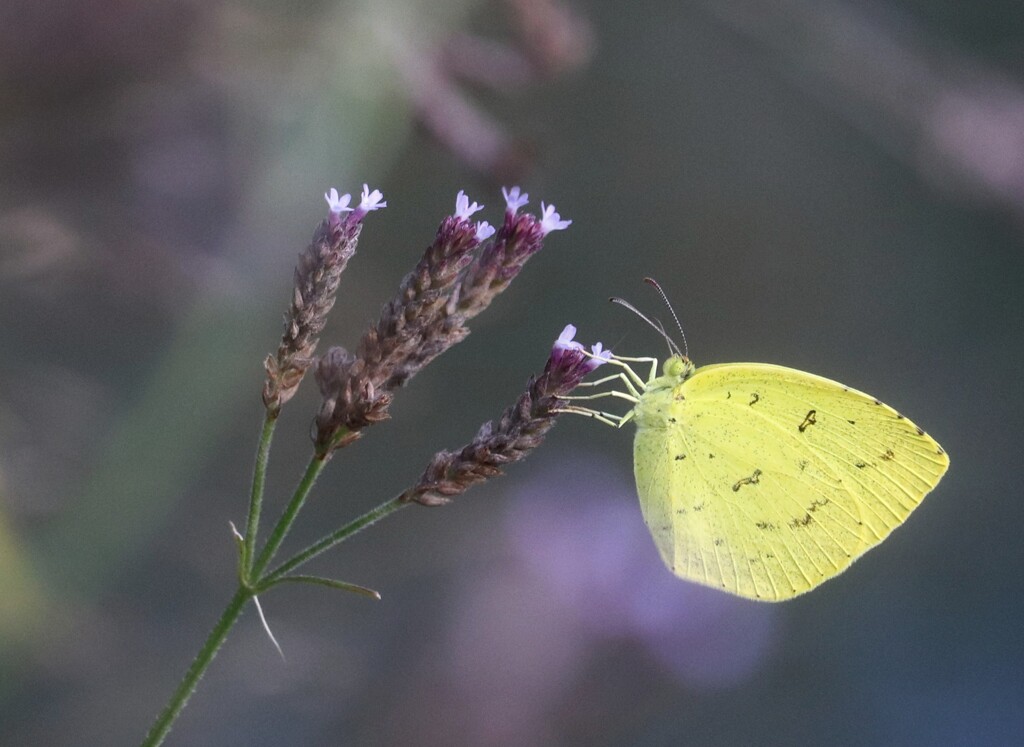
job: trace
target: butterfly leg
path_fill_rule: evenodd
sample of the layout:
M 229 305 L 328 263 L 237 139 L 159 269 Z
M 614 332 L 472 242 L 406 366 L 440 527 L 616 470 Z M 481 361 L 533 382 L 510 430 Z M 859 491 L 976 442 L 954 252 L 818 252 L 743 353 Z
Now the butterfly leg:
M 612 356 L 608 362 L 619 366 L 624 369 L 626 373 L 639 389 L 646 389 L 647 384 L 656 377 L 658 365 L 658 359 L 650 357 L 630 357 Z M 639 363 L 651 363 L 649 378 L 645 382 L 626 362 Z
M 626 388 L 627 393 L 619 392 L 615 393 L 622 396 L 635 404 L 639 401 L 641 394 L 628 377 L 623 373 L 618 373 L 590 382 L 583 382 L 577 385 L 577 387 L 590 386 L 596 386 L 617 380 L 622 382 Z M 610 392 L 601 396 L 616 396 Z
M 607 425 L 618 428 L 631 417 L 631 415 L 621 416 L 588 408 L 569 405 L 557 408 L 554 412 L 561 413 L 569 413 L 581 415 L 589 417 Z

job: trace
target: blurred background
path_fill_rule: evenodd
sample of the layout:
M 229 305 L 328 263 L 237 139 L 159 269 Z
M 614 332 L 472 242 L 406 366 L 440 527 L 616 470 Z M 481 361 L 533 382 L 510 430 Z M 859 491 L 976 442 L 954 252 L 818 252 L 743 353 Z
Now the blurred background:
M 677 581 L 662 566 L 641 519 L 632 483 L 632 434 L 565 417 L 536 455 L 442 509 L 408 508 L 317 561 L 312 571 L 380 589 L 381 603 L 312 587 L 276 588 L 262 603 L 287 659 L 283 663 L 250 610 L 240 621 L 167 742 L 178 745 L 464 745 L 1007 744 L 1024 742 L 1024 553 L 1020 461 L 1024 238 L 1024 10 L 1018 2 L 936 0 L 631 3 L 524 0 L 344 2 L 7 0 L 0 10 L 0 744 L 112 745 L 139 742 L 233 591 L 236 554 L 227 521 L 243 522 L 261 411 L 262 359 L 278 342 L 296 256 L 325 212 L 324 190 L 380 187 L 390 206 L 369 216 L 322 344 L 354 344 L 465 190 L 500 221 L 500 185 L 515 183 L 572 219 L 459 344 L 397 394 L 392 419 L 334 458 L 287 546 L 295 549 L 407 487 L 438 449 L 457 447 L 516 398 L 566 322 L 626 355 L 662 355 L 663 345 L 640 321 L 605 300 L 614 293 L 662 314 L 643 276 L 657 276 L 675 302 L 695 362 L 766 361 L 813 371 L 879 396 L 923 425 L 952 455 L 950 474 L 894 537 L 820 590 L 777 607 L 743 601 Z M 283 413 L 271 461 L 266 518 L 275 518 L 306 462 L 316 388 L 309 382 Z

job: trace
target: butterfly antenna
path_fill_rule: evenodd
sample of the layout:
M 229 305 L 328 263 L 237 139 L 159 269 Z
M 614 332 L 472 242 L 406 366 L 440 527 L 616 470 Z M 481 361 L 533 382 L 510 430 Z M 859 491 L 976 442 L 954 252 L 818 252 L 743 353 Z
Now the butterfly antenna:
M 631 304 L 623 299 L 618 297 L 612 297 L 608 300 L 626 308 L 638 316 L 665 338 L 673 354 L 683 355 L 678 346 L 659 324 L 655 323 Z
M 659 318 L 654 318 L 653 320 L 657 325 L 660 330 L 663 337 L 669 340 L 669 337 L 662 322 Z M 678 352 L 678 348 L 673 345 L 669 345 L 669 354 L 672 355 L 676 354 Z
M 644 281 L 655 288 L 661 296 L 664 302 L 668 308 L 675 322 L 680 333 L 683 344 L 683 357 L 688 358 L 688 347 L 684 330 L 666 294 L 656 280 L 650 277 L 645 277 Z

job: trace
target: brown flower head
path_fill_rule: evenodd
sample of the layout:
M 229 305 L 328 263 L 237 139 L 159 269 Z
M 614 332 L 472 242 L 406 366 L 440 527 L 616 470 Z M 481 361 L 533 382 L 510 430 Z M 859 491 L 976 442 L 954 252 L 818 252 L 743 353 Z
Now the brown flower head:
M 379 321 L 365 333 L 352 360 L 336 361 L 317 374 L 326 397 L 317 420 L 316 446 L 321 455 L 353 439 L 348 437 L 371 423 L 386 418 L 391 394 L 435 358 L 470 334 L 465 322 L 488 306 L 521 270 L 527 259 L 539 250 L 548 231 L 568 226 L 550 207 L 543 219 L 515 214 L 527 198 L 516 188 L 505 191 L 508 208 L 502 228 L 497 232 L 486 222 L 472 223 L 471 215 L 483 208 L 460 192 L 456 199 L 456 212 L 443 220 L 434 239 L 413 271 L 403 281 L 396 296 L 383 307 Z
M 531 378 L 526 390 L 497 422 L 489 421 L 481 427 L 473 440 L 458 451 L 442 451 L 436 454 L 416 484 L 401 495 L 403 501 L 413 501 L 429 506 L 443 505 L 475 484 L 501 474 L 503 465 L 521 460 L 538 446 L 554 424 L 563 397 L 569 394 L 589 373 L 609 359 L 611 354 L 598 343 L 593 348 L 593 354 L 587 354 L 581 344 L 574 341 L 575 327 L 568 325 L 556 341 L 543 372 L 538 376 Z
M 300 255 L 295 271 L 292 303 L 285 316 L 285 329 L 277 353 L 264 361 L 267 375 L 261 396 L 269 414 L 275 418 L 284 403 L 293 397 L 307 370 L 311 366 L 319 335 L 326 323 L 327 315 L 334 305 L 341 275 L 356 250 L 364 216 L 370 211 L 386 206 L 377 190 L 370 193 L 365 184 L 363 198 L 357 209 L 349 208 L 350 194 L 339 195 L 333 187 L 325 196 L 330 209 L 328 215 L 317 228 L 307 249 Z

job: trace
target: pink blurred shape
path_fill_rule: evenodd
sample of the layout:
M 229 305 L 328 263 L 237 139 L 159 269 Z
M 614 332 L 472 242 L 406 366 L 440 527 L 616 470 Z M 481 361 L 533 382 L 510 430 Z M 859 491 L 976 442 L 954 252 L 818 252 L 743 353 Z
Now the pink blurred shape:
M 677 678 L 693 687 L 726 687 L 743 681 L 754 673 L 770 648 L 774 608 L 737 598 L 678 579 L 664 567 L 642 520 L 634 489 L 628 476 L 615 471 L 595 459 L 574 458 L 559 469 L 542 472 L 511 495 L 506 531 L 516 559 L 544 586 L 593 641 L 628 637 L 644 643 L 653 656 Z

